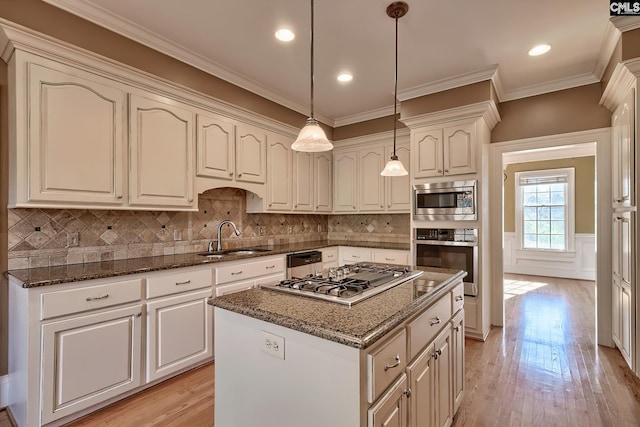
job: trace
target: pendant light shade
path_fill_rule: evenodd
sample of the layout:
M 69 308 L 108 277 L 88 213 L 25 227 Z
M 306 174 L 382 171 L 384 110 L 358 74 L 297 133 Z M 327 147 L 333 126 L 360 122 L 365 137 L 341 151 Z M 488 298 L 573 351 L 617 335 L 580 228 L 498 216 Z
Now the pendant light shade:
M 301 130 L 296 140 L 291 147 L 294 151 L 311 152 L 319 152 L 333 150 L 333 144 L 327 138 L 325 133 L 320 126 L 318 122 L 314 117 L 314 0 L 311 0 L 311 50 L 311 74 L 310 85 L 311 89 L 310 104 L 310 115 L 305 125 Z
M 403 16 L 408 12 L 408 4 L 401 1 L 399 2 L 395 2 L 387 7 L 387 15 L 390 17 L 395 19 L 395 80 L 394 103 L 394 113 L 393 118 L 394 122 L 393 137 L 393 154 L 381 173 L 382 176 L 387 176 L 391 177 L 396 176 L 404 176 L 409 175 L 407 171 L 399 160 L 396 154 L 397 113 L 398 59 L 398 19 Z

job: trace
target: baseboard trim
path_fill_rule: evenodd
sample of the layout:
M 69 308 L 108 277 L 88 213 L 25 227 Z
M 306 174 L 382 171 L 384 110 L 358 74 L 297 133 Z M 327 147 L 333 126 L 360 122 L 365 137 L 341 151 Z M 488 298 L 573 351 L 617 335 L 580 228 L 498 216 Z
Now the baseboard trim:
M 7 375 L 2 375 L 4 376 L 0 376 L 0 409 L 6 408 L 9 404 L 9 391 L 8 393 L 9 385 L 9 376 Z

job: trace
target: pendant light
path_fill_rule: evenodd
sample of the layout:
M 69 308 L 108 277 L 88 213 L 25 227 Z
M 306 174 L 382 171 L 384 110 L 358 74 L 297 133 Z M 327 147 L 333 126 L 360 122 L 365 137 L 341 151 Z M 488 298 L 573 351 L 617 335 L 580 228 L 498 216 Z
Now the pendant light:
M 333 144 L 327 138 L 325 133 L 314 116 L 314 0 L 311 0 L 311 74 L 310 85 L 311 89 L 310 104 L 310 116 L 307 120 L 305 125 L 301 130 L 296 140 L 291 147 L 294 151 L 311 152 L 319 152 L 333 150 Z
M 408 4 L 401 1 L 399 2 L 395 2 L 388 6 L 386 11 L 388 16 L 395 19 L 395 80 L 394 103 L 394 113 L 393 118 L 394 122 L 393 137 L 393 154 L 381 173 L 382 176 L 404 176 L 409 174 L 400 160 L 399 162 L 396 152 L 397 114 L 398 71 L 398 19 L 406 14 L 408 10 Z

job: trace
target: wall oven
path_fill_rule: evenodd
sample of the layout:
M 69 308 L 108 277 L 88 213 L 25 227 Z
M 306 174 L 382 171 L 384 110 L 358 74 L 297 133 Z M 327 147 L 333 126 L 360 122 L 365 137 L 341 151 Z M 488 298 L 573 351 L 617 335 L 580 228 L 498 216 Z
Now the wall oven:
M 477 180 L 470 180 L 468 181 L 462 181 L 431 183 L 421 184 L 414 185 L 414 220 L 477 220 L 476 204 L 477 186 Z
M 424 228 L 416 228 L 414 232 L 414 249 L 415 265 L 421 266 L 463 270 L 468 273 L 464 279 L 464 294 L 468 296 L 478 296 L 478 243 L 478 234 L 477 229 L 462 228 L 448 229 Z

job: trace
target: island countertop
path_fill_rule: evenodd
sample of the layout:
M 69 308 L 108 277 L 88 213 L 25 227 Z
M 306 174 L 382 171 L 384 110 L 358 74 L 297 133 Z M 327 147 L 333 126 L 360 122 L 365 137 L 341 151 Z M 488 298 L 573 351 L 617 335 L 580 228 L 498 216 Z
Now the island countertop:
M 424 271 L 422 276 L 399 285 L 349 307 L 338 303 L 283 293 L 263 288 L 257 288 L 213 298 L 210 302 L 215 307 L 227 310 L 356 348 L 365 349 L 414 314 L 434 303 L 458 284 L 467 273 L 463 271 L 424 267 L 412 267 Z

